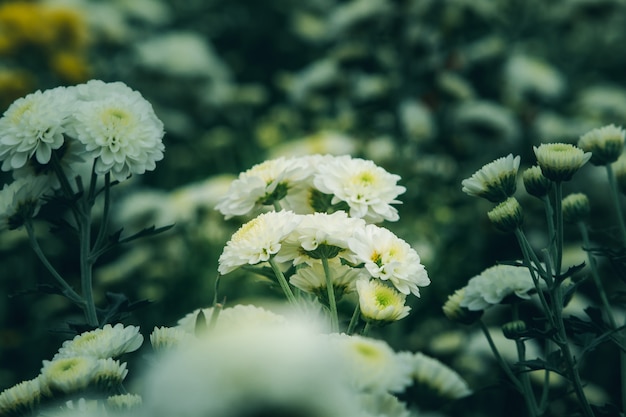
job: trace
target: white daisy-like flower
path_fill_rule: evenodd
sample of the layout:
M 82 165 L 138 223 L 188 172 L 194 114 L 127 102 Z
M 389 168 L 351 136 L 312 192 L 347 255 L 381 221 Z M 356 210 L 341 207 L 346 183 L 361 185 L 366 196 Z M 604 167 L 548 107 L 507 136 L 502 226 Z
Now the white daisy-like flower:
M 284 239 L 297 225 L 301 219 L 292 212 L 283 210 L 278 212 L 269 212 L 261 214 L 243 225 L 235 232 L 227 243 L 218 261 L 218 270 L 220 274 L 224 275 L 243 265 L 255 265 L 262 262 L 268 261 L 270 257 L 278 252 Z
M 350 261 L 354 261 L 354 256 L 348 248 L 348 241 L 354 234 L 355 230 L 365 227 L 366 223 L 361 219 L 348 217 L 347 212 L 339 211 L 331 214 L 323 213 L 316 213 L 299 216 L 300 220 L 297 226 L 285 239 L 276 260 L 283 262 L 289 261 L 296 265 L 303 263 L 311 264 L 323 257 L 329 259 L 338 256 Z
M 329 340 L 335 347 L 344 361 L 344 371 L 346 372 L 347 382 L 362 391 L 375 392 L 400 392 L 411 383 L 411 369 L 407 355 L 397 353 L 384 341 L 356 335 L 342 334 L 329 334 Z
M 64 134 L 75 107 L 75 97 L 71 88 L 59 87 L 44 91 L 37 91 L 13 102 L 0 119 L 0 161 L 3 161 L 1 170 L 6 171 L 21 168 L 33 157 L 40 164 L 48 164 L 53 151 L 60 148 L 64 142 Z
M 501 303 L 504 299 L 510 296 L 515 296 L 522 299 L 531 299 L 530 293 L 536 289 L 530 272 L 527 268 L 501 264 L 488 268 L 476 276 L 470 279 L 464 290 L 463 297 L 460 303 L 460 307 L 465 307 L 472 311 L 483 310 L 493 305 Z
M 180 345 L 187 342 L 191 336 L 191 333 L 177 327 L 155 327 L 149 338 L 152 346 L 155 351 L 164 351 Z
M 585 152 L 581 149 L 571 144 L 565 143 L 545 143 L 533 148 L 538 163 L 544 176 L 553 181 L 568 181 L 585 163 L 589 161 L 592 155 L 591 152 Z
M 142 396 L 135 394 L 120 394 L 118 395 L 114 395 L 107 397 L 106 402 L 107 408 L 116 412 L 120 412 L 138 409 L 142 404 Z
M 291 276 L 289 280 L 290 284 L 308 293 L 314 294 L 323 300 L 327 303 L 328 295 L 325 274 L 322 261 L 318 260 L 297 269 L 296 273 Z M 341 298 L 344 294 L 355 291 L 356 282 L 363 277 L 364 271 L 359 268 L 354 268 L 341 263 L 340 258 L 333 258 L 328 261 L 334 293 L 337 300 Z
M 234 216 L 249 214 L 254 208 L 279 204 L 292 190 L 301 181 L 310 175 L 305 164 L 299 163 L 298 158 L 289 158 L 279 157 L 279 158 L 262 162 L 239 174 L 238 178 L 232 182 L 228 191 L 215 207 L 228 219 Z
M 364 228 L 356 230 L 354 235 L 348 242 L 349 247 L 356 255 L 359 262 L 363 262 L 364 266 L 372 277 L 391 282 L 397 290 L 404 294 L 412 293 L 420 297 L 419 287 L 430 285 L 430 280 L 417 252 L 406 242 L 387 229 L 371 224 Z
M 471 394 L 471 391 L 466 381 L 455 371 L 436 359 L 418 352 L 411 355 L 412 377 L 416 383 L 428 386 L 440 396 L 452 400 L 461 398 Z
M 623 152 L 626 132 L 623 128 L 611 124 L 606 126 L 592 130 L 581 136 L 578 142 L 578 147 L 584 151 L 592 153 L 590 162 L 595 165 L 604 165 L 615 162 Z
M 219 312 L 218 318 L 215 324 L 215 329 L 219 329 L 233 327 L 238 327 L 249 324 L 250 325 L 258 324 L 260 326 L 288 324 L 287 318 L 282 315 L 261 307 L 253 305 L 234 305 L 236 306 L 223 308 Z M 197 309 L 178 320 L 176 328 L 180 329 L 191 335 L 196 332 L 196 324 L 201 310 L 208 326 L 215 309 L 211 308 Z
M 128 373 L 126 362 L 122 363 L 109 357 L 105 359 L 98 359 L 96 369 L 95 369 L 90 383 L 91 385 L 100 389 L 108 391 L 116 389 L 121 385 Z
M 143 411 L 146 416 L 167 417 L 174 415 L 199 416 L 288 415 L 338 417 L 362 417 L 357 394 L 341 377 L 341 359 L 328 343 L 328 339 L 310 326 L 311 322 L 294 324 L 290 319 L 290 324 L 275 324 L 243 323 L 239 326 L 222 327 L 214 329 L 196 341 L 171 351 L 160 357 L 158 365 L 149 369 L 140 382 L 143 388 Z
M 510 154 L 505 157 L 499 158 L 489 163 L 484 166 L 470 177 L 462 181 L 462 191 L 471 196 L 482 197 L 493 202 L 502 202 L 515 193 L 516 189 L 516 179 L 521 157 Z
M 398 291 L 378 280 L 362 279 L 356 282 L 356 288 L 359 298 L 359 307 L 363 318 L 368 321 L 379 322 L 390 322 L 399 320 L 409 315 L 410 307 L 405 305 L 406 295 L 398 292 Z
M 46 395 L 50 396 L 58 392 L 66 394 L 74 393 L 83 390 L 89 386 L 98 367 L 98 359 L 92 356 L 74 356 L 68 357 L 57 358 L 50 361 L 44 360 L 40 375 L 40 380 L 42 392 Z
M 65 341 L 53 359 L 73 357 L 76 356 L 89 356 L 102 359 L 119 357 L 123 354 L 135 351 L 143 344 L 143 337 L 139 332 L 139 327 L 133 326 L 125 326 L 118 322 L 114 327 L 108 324 L 101 328 L 86 332 L 76 336 L 71 340 Z
M 4 186 L 0 192 L 0 230 L 9 230 L 16 229 L 22 226 L 27 219 L 35 217 L 46 200 L 42 198 L 47 191 L 50 191 L 50 182 L 48 177 L 34 177 L 30 176 L 17 179 L 11 183 Z
M 363 417 L 415 417 L 415 415 L 408 409 L 406 404 L 402 402 L 393 394 L 385 392 L 368 392 L 360 395 L 360 399 L 363 407 Z
M 0 415 L 6 416 L 17 415 L 29 415 L 35 412 L 40 402 L 41 396 L 41 391 L 39 377 L 30 380 L 24 381 L 4 390 L 0 394 Z
M 384 220 L 395 221 L 399 218 L 397 209 L 390 204 L 400 204 L 396 197 L 406 191 L 405 187 L 397 185 L 400 176 L 388 172 L 371 161 L 345 155 L 330 159 L 319 165 L 313 181 L 316 188 L 323 193 L 332 195 L 331 203 L 335 205 L 341 203 L 347 204 L 350 217 L 362 218 L 368 222 L 376 223 Z
M 138 93 L 122 83 L 104 83 L 100 81 L 92 81 L 77 87 L 78 95 L 81 101 L 74 114 L 74 121 L 69 128 L 70 134 L 85 145 L 86 153 L 96 160 L 95 171 L 99 174 L 110 173 L 112 178 L 119 181 L 125 180 L 132 174 L 142 174 L 155 168 L 156 162 L 162 159 L 164 147 L 162 140 L 164 133 L 163 124 L 155 114 L 151 104 Z

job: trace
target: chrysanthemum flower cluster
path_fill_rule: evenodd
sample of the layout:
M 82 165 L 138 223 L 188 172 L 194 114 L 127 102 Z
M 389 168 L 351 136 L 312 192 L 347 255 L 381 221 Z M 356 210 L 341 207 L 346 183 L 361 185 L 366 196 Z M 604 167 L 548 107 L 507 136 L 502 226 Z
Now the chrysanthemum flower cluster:
M 405 297 L 410 294 L 420 297 L 420 288 L 429 285 L 430 280 L 417 252 L 405 241 L 386 228 L 373 223 L 398 220 L 398 212 L 392 205 L 398 203 L 397 196 L 406 190 L 397 183 L 400 177 L 389 173 L 371 161 L 346 156 L 315 155 L 306 157 L 280 158 L 264 162 L 239 175 L 216 208 L 227 217 L 253 214 L 265 206 L 270 208 L 243 224 L 232 236 L 219 259 L 219 273 L 227 274 L 239 268 L 269 263 L 290 301 L 296 301 L 291 287 L 313 295 L 333 310 L 333 304 L 345 294 L 357 291 L 362 318 L 367 322 L 381 324 L 401 319 L 408 314 L 409 307 L 405 305 Z M 289 272 L 288 280 L 283 276 L 284 270 Z

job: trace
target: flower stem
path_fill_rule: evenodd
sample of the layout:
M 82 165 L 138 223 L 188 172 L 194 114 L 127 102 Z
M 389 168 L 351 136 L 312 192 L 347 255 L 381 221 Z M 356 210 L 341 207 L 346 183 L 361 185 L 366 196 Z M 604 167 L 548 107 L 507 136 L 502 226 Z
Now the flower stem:
M 626 227 L 622 213 L 621 205 L 619 199 L 618 191 L 615 178 L 611 164 L 607 164 L 606 167 L 607 175 L 610 188 L 610 191 L 613 203 L 615 209 L 622 240 L 622 245 L 626 248 Z
M 353 313 L 348 327 L 346 331 L 346 334 L 351 335 L 353 332 L 359 321 L 360 311 L 360 304 L 358 299 Z
M 286 297 L 291 304 L 296 305 L 296 299 L 283 273 L 280 269 L 272 257 L 268 261 Z
M 81 285 L 81 291 L 85 300 L 86 306 L 85 312 L 87 323 L 92 326 L 98 327 L 98 321 L 93 294 L 93 274 L 92 270 L 93 262 L 91 259 L 91 225 L 90 208 L 85 200 L 82 200 L 80 215 L 78 219 L 79 223 L 80 243 L 80 263 Z
M 501 356 L 492 338 L 488 329 L 483 320 L 478 320 L 482 331 L 486 338 L 492 352 L 496 360 L 511 382 L 520 393 L 524 393 L 521 383 Z
M 555 184 L 555 194 L 554 198 L 555 202 L 555 225 L 556 241 L 554 271 L 556 278 L 560 277 L 561 273 L 562 263 L 563 241 L 563 229 L 562 196 L 562 182 L 558 181 Z
M 339 327 L 338 324 L 338 315 L 336 301 L 334 292 L 334 288 L 331 277 L 331 272 L 329 267 L 328 260 L 326 256 L 322 256 L 321 259 L 324 270 L 325 277 L 326 283 L 328 300 L 330 312 L 331 326 L 331 331 L 338 332 Z

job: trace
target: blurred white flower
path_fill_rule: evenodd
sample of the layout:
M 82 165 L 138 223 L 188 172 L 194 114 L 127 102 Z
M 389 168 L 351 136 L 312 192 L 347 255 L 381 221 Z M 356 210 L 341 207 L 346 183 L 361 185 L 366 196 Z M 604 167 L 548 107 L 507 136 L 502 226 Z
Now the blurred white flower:
M 46 192 L 51 191 L 50 182 L 49 177 L 37 177 L 28 176 L 19 178 L 10 183 L 5 185 L 0 192 L 0 231 L 16 229 L 22 226 L 26 220 L 35 217 L 38 213 L 40 208 L 46 201 L 42 198 Z
M 395 395 L 385 392 L 372 392 L 368 393 L 364 393 L 360 396 L 361 400 L 364 405 L 364 412 L 363 417 L 415 417 L 416 415 L 410 412 L 407 408 L 406 404 L 398 400 L 398 399 Z
M 142 405 L 142 399 L 140 395 L 134 394 L 120 394 L 107 397 L 106 401 L 106 405 L 108 409 L 115 411 L 126 411 L 130 410 L 135 411 Z
M 395 221 L 399 218 L 396 208 L 390 205 L 400 203 L 395 197 L 405 192 L 407 188 L 397 185 L 400 176 L 389 173 L 369 160 L 365 160 L 348 156 L 340 156 L 320 162 L 313 181 L 316 188 L 324 193 L 332 195 L 331 204 L 344 203 L 348 204 L 350 216 L 364 219 L 369 222 L 379 222 L 384 220 Z
M 619 85 L 601 84 L 590 86 L 581 90 L 576 101 L 576 105 L 580 112 L 592 119 L 601 120 L 626 120 L 626 90 Z
M 461 398 L 471 394 L 471 391 L 468 386 L 466 381 L 455 371 L 436 359 L 423 354 L 419 352 L 412 354 L 412 378 L 419 384 L 425 385 L 437 392 L 440 396 L 450 400 Z
M 403 130 L 407 137 L 417 142 L 423 142 L 433 137 L 436 132 L 436 128 L 431 111 L 422 102 L 415 100 L 405 100 L 399 104 L 398 111 Z
M 33 379 L 24 381 L 4 390 L 0 394 L 0 415 L 6 416 L 17 415 L 29 415 L 35 412 L 40 402 L 41 397 L 40 378 L 38 377 Z
M 243 265 L 253 265 L 267 261 L 280 250 L 283 240 L 297 225 L 300 220 L 292 211 L 284 211 L 263 213 L 241 226 L 232 236 L 226 245 L 218 260 L 218 270 L 221 275 L 226 274 Z
M 68 394 L 78 392 L 87 388 L 92 381 L 94 374 L 98 367 L 98 358 L 91 356 L 75 356 L 71 357 L 63 357 L 54 359 L 51 361 L 44 360 L 40 375 L 40 381 L 42 392 L 48 395 L 52 395 L 56 393 L 61 393 Z
M 529 94 L 533 94 L 544 99 L 554 99 L 561 95 L 565 90 L 566 85 L 565 80 L 561 73 L 554 67 L 539 58 L 521 54 L 514 54 L 509 59 L 504 68 L 505 86 L 505 91 L 509 98 L 515 102 L 522 100 Z
M 248 325 L 251 326 L 257 325 L 261 326 L 274 325 L 287 325 L 288 321 L 287 317 L 264 308 L 253 305 L 243 305 L 239 304 L 232 307 L 221 308 L 215 326 L 216 330 L 232 328 L 237 328 Z M 201 310 L 206 324 L 209 325 L 214 311 L 213 307 L 197 309 L 178 320 L 176 328 L 181 329 L 190 334 L 195 334 L 199 314 Z
M 485 131 L 490 133 L 493 138 L 508 143 L 514 142 L 520 135 L 520 131 L 519 126 L 511 110 L 497 103 L 484 100 L 469 100 L 461 102 L 453 111 L 453 122 L 457 131 L 462 132 L 478 128 L 480 138 L 484 144 Z
M 289 282 L 292 285 L 308 293 L 314 294 L 326 302 L 328 297 L 325 273 L 322 262 L 319 260 L 310 262 L 298 268 L 295 274 L 290 277 Z M 339 258 L 333 258 L 328 261 L 334 293 L 337 300 L 341 298 L 343 294 L 349 293 L 355 291 L 355 284 L 359 279 L 363 277 L 363 270 L 359 268 L 353 268 L 347 265 L 342 264 Z
M 60 149 L 64 142 L 64 134 L 75 107 L 75 96 L 71 88 L 60 87 L 43 91 L 37 91 L 14 101 L 4 113 L 0 121 L 0 161 L 3 161 L 1 170 L 6 171 L 23 167 L 33 156 L 39 165 L 49 163 L 53 150 Z
M 153 349 L 158 352 L 170 349 L 185 343 L 189 343 L 192 332 L 188 332 L 181 328 L 177 327 L 155 327 L 149 337 Z
M 595 165 L 604 165 L 615 162 L 623 152 L 626 133 L 623 128 L 611 124 L 591 130 L 581 136 L 578 142 L 578 147 L 585 152 L 591 152 L 591 157 L 590 162 Z
M 393 288 L 378 280 L 362 279 L 356 282 L 356 288 L 359 298 L 359 307 L 361 312 L 361 316 L 367 321 L 380 322 L 390 322 L 399 320 L 409 315 L 410 307 L 405 305 L 406 295 L 398 292 Z
M 478 275 L 470 279 L 464 291 L 460 305 L 471 310 L 483 310 L 493 305 L 498 304 L 506 298 L 510 296 L 516 296 L 522 299 L 531 299 L 530 293 L 536 289 L 529 270 L 525 267 L 520 267 L 509 265 L 499 264 L 486 269 Z
M 192 417 L 212 416 L 237 417 L 250 414 L 340 417 L 356 417 L 362 415 L 358 398 L 341 377 L 341 362 L 324 337 L 304 324 L 277 325 L 253 323 L 247 324 L 238 325 L 209 332 L 196 342 L 176 349 L 159 358 L 159 365 L 148 370 L 140 382 L 144 388 L 142 416 L 154 417 L 181 415 Z
M 294 157 L 298 156 L 302 157 L 316 154 L 323 155 L 327 154 L 332 155 L 341 155 L 354 154 L 358 148 L 358 142 L 352 137 L 340 132 L 329 130 L 322 130 L 310 135 L 273 146 L 268 150 L 271 158 L 286 157 Z
M 353 238 L 349 239 L 349 247 L 356 254 L 358 261 L 363 262 L 366 269 L 372 277 L 391 282 L 401 293 L 406 294 L 412 293 L 420 297 L 419 287 L 431 284 L 424 266 L 420 262 L 420 257 L 410 245 L 387 229 L 371 224 L 364 228 L 356 230 Z
M 470 177 L 462 181 L 462 191 L 471 196 L 482 197 L 492 202 L 501 202 L 512 196 L 516 190 L 518 168 L 520 163 L 520 156 L 514 156 L 510 154 L 505 157 L 499 158 L 485 165 Z
M 121 82 L 107 83 L 97 80 L 92 80 L 87 83 L 75 87 L 78 96 L 81 101 L 74 114 L 74 120 L 69 129 L 70 134 L 85 145 L 86 153 L 96 160 L 95 171 L 99 174 L 110 173 L 113 180 L 123 181 L 133 174 L 142 174 L 155 168 L 156 162 L 162 159 L 164 147 L 162 140 L 164 133 L 163 124 L 156 116 L 150 103 L 143 98 L 141 94 L 131 89 Z
M 228 219 L 234 216 L 248 214 L 256 207 L 267 205 L 281 204 L 281 200 L 287 196 L 292 188 L 310 174 L 296 158 L 288 159 L 281 157 L 273 160 L 268 160 L 256 165 L 244 172 L 240 173 L 237 179 L 232 182 L 227 192 L 215 207 Z
M 74 357 L 75 356 L 89 356 L 97 358 L 115 358 L 127 353 L 137 350 L 143 344 L 143 337 L 139 332 L 139 327 L 133 326 L 125 326 L 120 323 L 113 325 L 107 324 L 103 327 L 77 335 L 71 340 L 65 341 L 53 359 Z
M 411 383 L 411 368 L 408 355 L 397 353 L 384 341 L 356 335 L 336 334 L 329 334 L 329 339 L 343 358 L 347 381 L 361 391 L 372 392 L 400 392 Z

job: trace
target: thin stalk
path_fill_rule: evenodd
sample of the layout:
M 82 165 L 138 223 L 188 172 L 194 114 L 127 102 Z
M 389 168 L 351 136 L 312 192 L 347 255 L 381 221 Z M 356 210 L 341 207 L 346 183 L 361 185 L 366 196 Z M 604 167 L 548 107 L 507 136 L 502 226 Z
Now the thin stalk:
M 63 289 L 63 294 L 74 303 L 82 309 L 85 309 L 85 300 L 77 293 L 70 286 L 62 277 L 49 261 L 43 252 L 37 240 L 34 232 L 32 223 L 29 220 L 24 223 L 28 235 L 30 244 L 37 256 L 51 274 Z
M 623 216 L 621 206 L 619 199 L 618 191 L 615 178 L 611 164 L 607 164 L 606 168 L 608 180 L 611 192 L 612 201 L 615 209 L 622 240 L 623 247 L 626 247 L 626 227 Z
M 358 299 L 353 313 L 348 327 L 346 331 L 346 334 L 351 335 L 354 331 L 359 321 L 360 311 L 360 304 Z
M 549 242 L 549 253 L 551 261 L 556 259 L 556 243 L 554 221 L 554 211 L 552 205 L 548 196 L 547 195 L 541 198 L 544 205 L 544 209 L 546 217 L 546 221 L 548 230 Z
M 520 378 L 523 389 L 523 394 L 530 416 L 536 416 L 538 415 L 536 399 L 530 383 L 529 373 L 522 371 Z M 515 340 L 518 356 L 518 362 L 523 363 L 526 359 L 525 355 L 526 351 L 524 341 L 519 338 L 515 338 Z M 519 319 L 519 308 L 517 304 L 513 304 L 513 319 L 515 320 Z
M 321 259 L 324 270 L 327 292 L 330 313 L 331 327 L 331 331 L 338 332 L 339 327 L 338 322 L 338 315 L 335 295 L 334 292 L 334 288 L 331 277 L 331 272 L 329 267 L 328 260 L 326 256 L 322 256 Z
M 361 334 L 362 336 L 366 336 L 368 335 L 370 330 L 371 330 L 371 322 L 369 321 L 367 321 Z
M 296 305 L 296 299 L 283 273 L 280 269 L 272 257 L 268 261 L 286 297 L 291 304 Z
M 501 356 L 490 334 L 488 329 L 483 320 L 478 320 L 482 331 L 486 338 L 492 352 L 496 360 L 511 382 L 520 393 L 523 393 L 523 388 L 520 382 L 508 365 Z
M 106 237 L 106 232 L 107 232 L 110 213 L 110 173 L 105 173 L 104 196 L 104 202 L 102 219 L 100 227 L 93 248 L 92 256 L 99 251 Z M 93 259 L 94 262 L 97 259 Z M 95 175 L 95 173 L 91 175 Z
M 85 206 L 89 205 L 83 200 L 79 219 L 79 229 L 80 237 L 79 241 L 80 247 L 80 263 L 81 285 L 81 291 L 85 300 L 86 306 L 85 312 L 87 323 L 92 326 L 98 327 L 98 321 L 93 294 L 93 273 L 92 269 L 93 263 L 91 259 L 91 227 L 90 208 Z
M 558 278 L 561 273 L 562 263 L 563 241 L 563 231 L 564 229 L 563 224 L 562 201 L 562 182 L 559 181 L 555 183 L 555 198 L 554 196 L 555 204 L 555 221 L 556 245 L 555 252 L 556 250 L 555 269 L 555 274 Z

